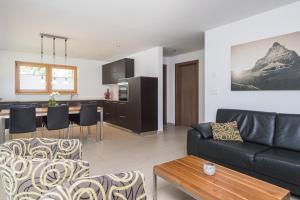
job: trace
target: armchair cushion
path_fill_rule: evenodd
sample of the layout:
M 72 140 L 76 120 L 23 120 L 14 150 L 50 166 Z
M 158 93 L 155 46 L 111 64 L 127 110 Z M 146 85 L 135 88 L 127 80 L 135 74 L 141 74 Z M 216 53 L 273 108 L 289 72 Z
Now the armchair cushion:
M 140 172 L 134 171 L 132 172 L 115 174 L 111 174 L 102 176 L 98 176 L 87 178 L 80 178 L 74 181 L 71 181 L 57 187 L 40 198 L 40 200 L 66 200 L 81 199 L 98 200 L 115 199 L 138 200 L 146 200 L 146 195 L 144 187 L 144 181 L 145 183 L 144 175 Z

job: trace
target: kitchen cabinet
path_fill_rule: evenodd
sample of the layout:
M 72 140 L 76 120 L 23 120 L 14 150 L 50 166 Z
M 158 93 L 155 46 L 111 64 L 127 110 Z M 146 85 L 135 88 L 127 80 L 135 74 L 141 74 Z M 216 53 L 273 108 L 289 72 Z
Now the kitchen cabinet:
M 116 103 L 118 102 L 114 101 L 104 101 L 103 104 L 103 117 L 105 122 L 115 124 L 116 120 Z
M 103 101 L 104 121 L 113 124 L 133 131 L 134 132 L 138 133 L 150 131 L 156 131 L 158 127 L 158 79 L 150 77 L 135 77 L 129 79 L 129 102 L 117 101 Z
M 116 124 L 122 127 L 129 129 L 131 129 L 131 127 L 129 123 L 130 117 L 129 109 L 128 104 L 127 102 L 121 102 L 121 101 L 117 103 L 117 119 Z
M 138 133 L 150 131 L 156 131 L 158 128 L 158 79 L 154 77 L 137 77 L 129 79 L 129 109 L 131 114 L 130 119 L 130 124 L 131 130 Z
M 131 128 L 129 125 L 129 113 L 128 104 L 127 102 L 117 101 L 105 101 L 103 104 L 104 116 L 104 120 L 105 122 L 120 126 L 128 129 L 132 129 Z
M 125 58 L 111 63 L 106 64 L 102 66 L 102 84 L 114 84 L 118 83 L 118 80 L 123 78 L 127 78 L 134 77 L 134 59 Z

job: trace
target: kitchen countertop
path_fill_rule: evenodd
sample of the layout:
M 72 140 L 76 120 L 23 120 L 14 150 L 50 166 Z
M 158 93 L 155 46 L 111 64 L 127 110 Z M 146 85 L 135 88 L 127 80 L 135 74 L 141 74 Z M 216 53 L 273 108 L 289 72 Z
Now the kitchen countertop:
M 64 102 L 64 101 L 68 102 L 85 101 L 105 101 L 118 102 L 122 102 L 126 103 L 129 101 L 122 101 L 115 99 L 107 99 L 101 98 L 97 99 L 96 98 L 92 99 L 74 99 L 70 100 L 66 99 L 65 100 L 63 99 L 55 100 L 58 102 Z M 1 99 L 0 104 L 4 104 L 17 103 L 36 102 L 38 103 L 41 102 L 48 102 L 48 100 L 2 100 Z
M 119 101 L 117 100 L 107 100 L 103 98 L 96 98 L 86 99 L 82 98 L 84 99 L 59 99 L 55 100 L 58 102 L 63 101 Z M 7 100 L 5 99 L 1 100 L 0 99 L 0 103 L 4 103 L 17 102 L 47 102 L 48 100 L 21 100 L 17 99 L 15 100 L 9 99 Z

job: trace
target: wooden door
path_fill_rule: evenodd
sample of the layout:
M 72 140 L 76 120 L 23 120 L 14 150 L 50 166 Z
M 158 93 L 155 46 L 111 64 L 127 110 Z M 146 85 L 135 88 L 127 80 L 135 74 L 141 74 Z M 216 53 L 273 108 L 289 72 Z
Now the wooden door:
M 189 126 L 193 124 L 198 123 L 198 59 L 197 61 L 193 61 L 181 63 L 175 65 L 175 83 L 176 81 L 175 88 L 176 86 L 175 93 L 175 103 L 176 107 L 175 114 L 175 124 L 180 125 Z
M 167 65 L 164 64 L 163 67 L 163 123 L 166 124 L 167 124 Z

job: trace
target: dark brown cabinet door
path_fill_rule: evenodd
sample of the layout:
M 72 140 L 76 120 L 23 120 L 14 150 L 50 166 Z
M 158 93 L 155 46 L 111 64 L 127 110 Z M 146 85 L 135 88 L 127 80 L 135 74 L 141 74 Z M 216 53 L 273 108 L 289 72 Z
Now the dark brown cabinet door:
M 130 129 L 129 120 L 130 116 L 128 107 L 128 103 L 126 102 L 118 102 L 117 107 L 117 121 L 118 119 L 117 123 L 118 125 L 123 127 L 126 128 Z
M 115 120 L 116 110 L 116 104 L 114 102 L 110 101 L 105 101 L 103 104 L 103 115 L 104 121 L 109 123 L 113 123 L 117 120 Z
M 111 70 L 110 72 L 111 68 L 110 65 L 103 65 L 102 68 L 102 83 L 105 84 L 109 84 L 111 79 Z
M 140 124 L 141 118 L 141 79 L 137 78 L 133 78 L 129 79 L 129 109 L 132 114 L 131 114 L 129 122 L 128 121 L 131 130 L 138 133 L 141 128 L 141 122 Z
M 118 80 L 123 78 L 127 78 L 134 77 L 134 61 L 135 60 L 126 58 L 121 60 L 106 64 L 102 66 L 102 83 L 105 84 L 114 84 L 118 83 Z

